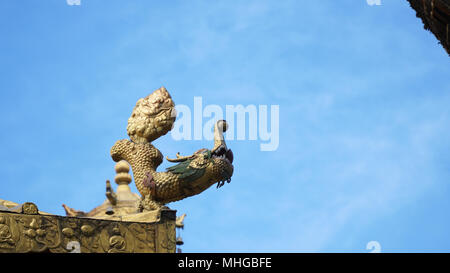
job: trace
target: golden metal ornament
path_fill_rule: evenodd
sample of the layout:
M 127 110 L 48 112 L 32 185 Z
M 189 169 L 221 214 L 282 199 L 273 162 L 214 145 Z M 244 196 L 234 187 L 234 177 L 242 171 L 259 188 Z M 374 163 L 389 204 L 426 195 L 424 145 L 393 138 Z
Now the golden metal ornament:
M 220 187 L 224 185 L 225 181 L 229 182 L 233 173 L 233 153 L 227 148 L 223 135 L 229 125 L 223 120 L 217 121 L 214 128 L 214 146 L 211 150 L 201 149 L 189 156 L 181 156 L 178 152 L 176 158 L 167 160 L 178 164 L 168 168 L 166 172 L 157 172 L 157 167 L 162 163 L 163 157 L 160 151 L 151 144 L 152 141 L 166 134 L 171 130 L 176 116 L 175 105 L 166 89 L 162 87 L 146 97 L 138 100 L 128 121 L 127 132 L 130 138 L 117 141 L 111 149 L 111 158 L 117 162 L 115 166 L 117 189 L 115 193 L 110 182 L 106 181 L 106 200 L 99 206 L 88 212 L 79 211 L 63 204 L 67 217 L 53 215 L 40 211 L 35 204 L 29 202 L 20 204 L 0 199 L 0 252 L 80 252 L 84 253 L 99 252 L 107 253 L 154 252 L 175 252 L 177 242 L 175 229 L 184 227 L 183 221 L 186 214 L 176 219 L 176 212 L 165 207 L 167 203 L 180 200 L 201 193 L 215 183 Z M 131 192 L 129 185 L 132 181 L 130 166 L 131 165 L 136 186 L 142 196 Z
M 150 211 L 164 208 L 167 203 L 180 200 L 201 193 L 215 183 L 219 187 L 223 186 L 225 181 L 230 182 L 234 168 L 232 164 L 233 158 L 232 152 L 227 147 L 223 135 L 229 125 L 222 119 L 215 124 L 214 133 L 214 149 L 200 149 L 192 155 L 183 157 L 178 154 L 176 159 L 167 159 L 171 162 L 180 163 L 170 168 L 165 172 L 157 172 L 157 167 L 162 163 L 163 157 L 160 151 L 151 144 L 152 141 L 165 134 L 171 129 L 175 120 L 175 105 L 166 89 L 162 87 L 145 98 L 139 99 L 128 121 L 127 131 L 130 139 L 118 140 L 111 149 L 111 157 L 115 161 L 125 160 L 131 165 L 136 186 L 141 195 L 141 201 L 139 205 L 139 211 Z
M 29 214 L 14 212 L 10 210 L 0 210 L 0 253 L 16 253 L 39 252 L 68 253 L 68 252 L 81 253 L 158 253 L 166 252 L 174 253 L 176 248 L 175 227 L 175 211 L 169 210 L 160 211 L 154 222 L 145 222 L 115 221 L 90 218 L 68 217 L 36 213 Z M 30 206 L 38 207 L 32 203 L 26 203 Z

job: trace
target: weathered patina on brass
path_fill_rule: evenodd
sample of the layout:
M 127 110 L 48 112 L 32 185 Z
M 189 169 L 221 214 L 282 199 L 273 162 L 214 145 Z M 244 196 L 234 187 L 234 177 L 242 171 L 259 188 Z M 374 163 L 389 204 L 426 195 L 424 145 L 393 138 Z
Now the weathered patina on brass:
M 66 253 L 70 252 L 81 253 L 174 253 L 176 248 L 175 227 L 175 210 L 160 210 L 157 214 L 145 219 L 152 218 L 156 221 L 116 221 L 76 217 L 66 217 L 39 213 L 35 204 L 31 203 L 26 203 L 21 206 L 23 208 L 22 212 L 17 212 L 2 204 L 0 212 L 0 253 L 16 253 L 39 252 Z

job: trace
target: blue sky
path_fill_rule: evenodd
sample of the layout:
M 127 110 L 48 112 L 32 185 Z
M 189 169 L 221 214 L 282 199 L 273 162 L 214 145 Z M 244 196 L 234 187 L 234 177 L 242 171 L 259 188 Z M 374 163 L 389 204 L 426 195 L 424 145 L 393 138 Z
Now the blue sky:
M 200 195 L 168 205 L 180 213 L 186 213 L 183 252 L 368 252 L 365 245 L 370 241 L 379 241 L 383 252 L 448 252 L 450 244 L 450 185 L 450 68 L 448 56 L 433 35 L 425 30 L 406 0 L 382 0 L 382 6 L 369 6 L 365 0 L 277 1 L 252 0 L 220 1 L 121 1 L 81 0 L 81 6 L 68 6 L 65 0 L 28 1 L 5 0 L 0 7 L 0 117 L 2 152 L 0 163 L 2 170 L 0 198 L 17 202 L 34 201 L 42 211 L 64 215 L 61 203 L 87 211 L 104 201 L 105 180 L 114 178 L 114 164 L 108 153 L 115 140 L 126 138 L 126 124 L 136 101 L 163 85 L 169 90 L 176 104 L 193 106 L 194 96 L 202 96 L 204 105 L 280 105 L 280 141 L 278 149 L 272 152 L 260 152 L 260 141 L 236 140 L 227 142 L 235 155 L 233 181 L 218 190 L 212 187 Z M 189 154 L 203 147 L 213 147 L 210 141 L 175 141 L 167 135 L 153 142 L 164 155 Z M 171 165 L 164 162 L 159 171 Z

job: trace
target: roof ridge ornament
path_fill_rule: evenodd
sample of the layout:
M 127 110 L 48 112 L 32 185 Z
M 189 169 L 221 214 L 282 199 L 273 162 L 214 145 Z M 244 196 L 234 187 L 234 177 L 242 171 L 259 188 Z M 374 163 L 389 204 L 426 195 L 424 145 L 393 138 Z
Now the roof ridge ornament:
M 228 126 L 225 120 L 218 120 L 214 128 L 214 146 L 212 150 L 202 148 L 190 156 L 182 157 L 177 154 L 177 159 L 168 161 L 181 163 L 168 168 L 166 172 L 157 172 L 157 167 L 164 161 L 161 153 L 151 142 L 164 135 L 172 129 L 176 118 L 175 104 L 165 87 L 161 87 L 146 97 L 138 100 L 128 121 L 127 132 L 130 138 L 117 141 L 111 149 L 111 158 L 117 162 L 124 160 L 131 165 L 136 186 L 141 195 L 141 199 L 138 206 L 139 212 L 166 209 L 166 204 L 174 201 L 178 201 L 191 196 L 199 194 L 216 183 L 219 188 L 226 182 L 230 182 L 234 169 L 232 164 L 233 156 L 231 150 L 227 148 L 223 135 Z

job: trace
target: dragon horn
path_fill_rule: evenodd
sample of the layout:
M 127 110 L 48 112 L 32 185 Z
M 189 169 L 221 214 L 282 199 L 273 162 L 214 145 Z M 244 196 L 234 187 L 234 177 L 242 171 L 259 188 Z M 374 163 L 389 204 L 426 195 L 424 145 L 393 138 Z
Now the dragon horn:
M 166 156 L 166 159 L 170 162 L 182 162 L 187 160 L 188 159 L 192 158 L 192 154 L 191 156 L 180 156 L 179 151 L 176 155 L 177 158 L 175 159 L 171 159 Z
M 228 125 L 226 121 L 224 120 L 220 120 L 216 122 L 214 129 L 214 148 L 210 151 L 213 152 L 219 148 L 220 147 L 227 147 L 224 139 L 223 132 L 227 131 L 228 127 Z

